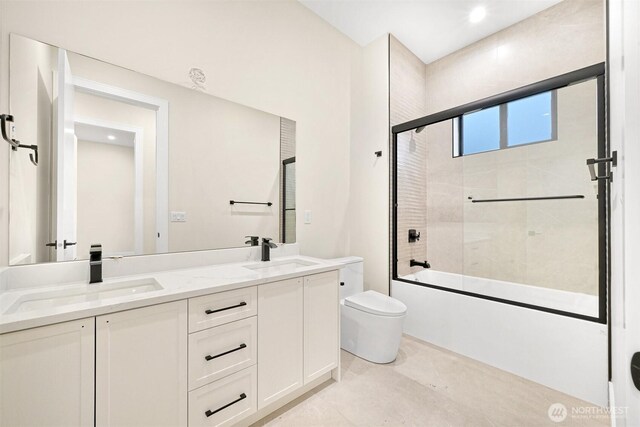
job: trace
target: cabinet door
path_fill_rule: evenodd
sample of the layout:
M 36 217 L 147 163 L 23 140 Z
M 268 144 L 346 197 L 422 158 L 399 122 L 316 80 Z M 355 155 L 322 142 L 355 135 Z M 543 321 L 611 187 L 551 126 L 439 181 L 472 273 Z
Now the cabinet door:
M 301 277 L 258 286 L 258 408 L 260 409 L 302 386 L 303 382 L 303 286 Z
M 0 426 L 93 426 L 94 386 L 94 342 L 95 322 L 93 318 L 84 319 L 0 335 Z
M 96 426 L 187 426 L 187 304 L 185 300 L 126 311 L 97 317 L 96 324 Z
M 339 348 L 339 304 L 338 275 L 336 271 L 324 273 L 304 277 L 304 383 L 306 384 L 338 366 Z

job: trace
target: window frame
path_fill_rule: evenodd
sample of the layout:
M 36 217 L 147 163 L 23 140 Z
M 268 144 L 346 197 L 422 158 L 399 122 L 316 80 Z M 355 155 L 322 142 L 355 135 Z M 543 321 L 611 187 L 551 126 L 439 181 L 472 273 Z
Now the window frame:
M 286 197 L 287 184 L 286 173 L 287 165 L 291 164 L 296 162 L 296 156 L 282 160 L 282 196 L 281 217 L 282 243 L 296 243 L 294 242 L 287 242 L 286 215 L 286 211 L 293 211 L 297 213 L 297 205 L 292 208 L 287 208 Z
M 547 91 L 543 91 L 496 105 L 479 109 L 461 114 L 452 121 L 452 126 L 454 127 L 453 136 L 453 157 L 458 157 L 474 155 L 492 152 L 542 143 L 556 141 L 558 138 L 558 131 L 557 126 L 558 122 L 557 117 L 558 110 L 557 105 L 557 89 L 552 89 Z M 508 145 L 508 107 L 509 103 L 548 92 L 551 94 L 550 106 L 551 136 L 547 139 L 533 141 L 515 145 Z M 470 114 L 494 107 L 499 107 L 499 132 L 500 136 L 498 148 L 470 153 L 465 153 L 464 148 L 464 133 L 463 129 L 464 123 L 464 116 Z

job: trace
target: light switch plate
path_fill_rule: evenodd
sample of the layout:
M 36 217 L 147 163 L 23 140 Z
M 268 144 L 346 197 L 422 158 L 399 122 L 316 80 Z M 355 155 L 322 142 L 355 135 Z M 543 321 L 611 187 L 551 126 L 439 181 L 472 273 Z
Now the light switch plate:
M 312 211 L 310 210 L 305 210 L 304 213 L 304 223 L 307 224 L 311 224 L 312 220 Z
M 178 211 L 171 211 L 171 222 L 186 222 L 186 212 Z

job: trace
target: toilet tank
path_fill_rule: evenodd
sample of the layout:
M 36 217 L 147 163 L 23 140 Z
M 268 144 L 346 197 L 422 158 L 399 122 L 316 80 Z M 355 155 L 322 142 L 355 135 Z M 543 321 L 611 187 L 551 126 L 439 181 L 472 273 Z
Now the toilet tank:
M 344 265 L 340 270 L 340 299 L 343 299 L 352 295 L 363 292 L 363 258 L 353 256 L 343 258 L 331 259 L 330 261 L 343 264 Z

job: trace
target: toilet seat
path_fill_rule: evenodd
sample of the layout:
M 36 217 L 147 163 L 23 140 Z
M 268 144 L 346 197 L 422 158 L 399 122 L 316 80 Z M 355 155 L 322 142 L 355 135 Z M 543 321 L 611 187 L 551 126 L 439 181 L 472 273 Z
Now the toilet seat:
M 344 303 L 345 305 L 364 312 L 381 316 L 402 316 L 407 312 L 407 307 L 400 301 L 375 291 L 369 290 L 345 298 Z

